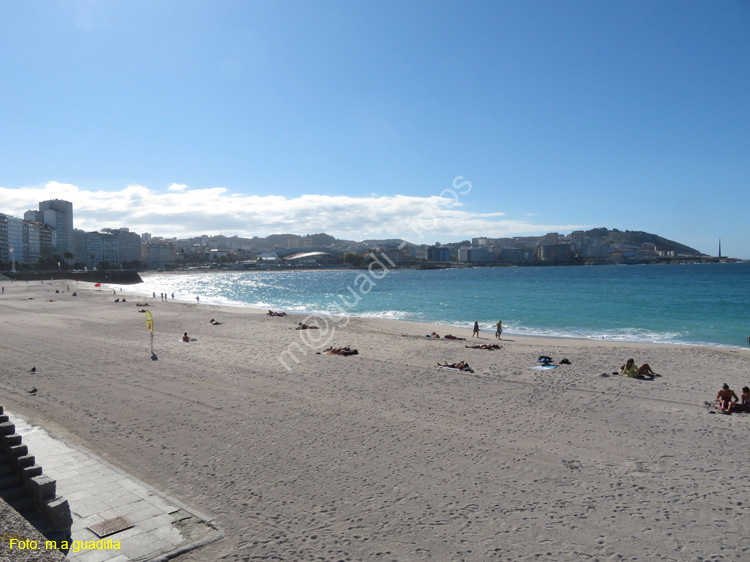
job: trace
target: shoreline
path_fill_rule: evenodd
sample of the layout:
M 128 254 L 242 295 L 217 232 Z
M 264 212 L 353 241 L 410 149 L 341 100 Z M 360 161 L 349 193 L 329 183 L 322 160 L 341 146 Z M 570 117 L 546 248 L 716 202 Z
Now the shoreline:
M 504 329 L 503 334 L 520 338 L 532 338 L 570 340 L 582 342 L 588 341 L 595 342 L 610 342 L 616 344 L 632 343 L 638 345 L 661 345 L 681 347 L 702 347 L 740 350 L 745 349 L 750 351 L 750 346 L 705 342 L 683 342 L 675 341 L 663 342 L 634 339 L 618 339 L 611 337 L 593 335 L 585 336 L 558 334 L 528 333 L 516 332 Z M 277 311 L 283 311 L 290 315 L 311 318 L 317 317 L 330 318 L 342 317 L 369 320 L 401 322 L 420 324 L 430 328 L 427 333 L 454 330 L 452 331 L 468 329 L 471 333 L 471 322 L 466 323 L 467 329 L 457 323 L 441 323 L 423 322 L 402 318 L 385 318 L 371 315 L 367 313 L 339 316 L 319 311 L 299 311 L 280 308 Z M 236 308 L 266 312 L 268 308 L 254 306 L 246 303 L 219 303 L 208 301 L 201 302 L 201 306 L 210 306 Z M 204 272 L 180 272 L 187 274 L 215 274 L 238 273 L 223 271 L 208 271 Z M 125 288 L 126 295 L 129 288 L 132 292 L 133 285 L 106 284 L 111 288 Z M 166 275 L 167 273 L 147 272 L 141 275 L 145 279 L 152 276 Z M 479 328 L 481 331 L 494 339 L 494 329 Z M 195 304 L 191 299 L 177 299 L 173 301 L 189 304 Z M 134 292 L 133 296 L 148 296 L 145 291 L 141 293 Z
M 734 349 L 510 336 L 499 341 L 487 333 L 472 341 L 470 329 L 450 330 L 467 341 L 425 339 L 429 325 L 402 321 L 352 318 L 332 331 L 330 345 L 355 347 L 360 354 L 348 357 L 317 354 L 322 330 L 294 330 L 301 317 L 271 318 L 259 309 L 148 300 L 154 320 L 154 360 L 150 354 L 145 317 L 123 287 L 127 302 L 113 303 L 114 295 L 78 284 L 75 298 L 61 281 L 42 285 L 9 283 L 0 299 L 0 346 L 4 359 L 0 384 L 3 406 L 30 422 L 62 436 L 215 520 L 227 535 L 209 547 L 177 557 L 177 562 L 237 562 L 246 556 L 294 560 L 463 560 L 468 562 L 596 559 L 708 559 L 719 550 L 726 561 L 741 562 L 750 547 L 750 471 L 744 447 L 750 414 L 710 415 L 703 406 L 726 381 L 736 391 L 749 383 L 746 353 Z M 629 356 L 648 364 L 662 376 L 650 381 L 611 375 Z M 550 371 L 533 370 L 541 354 L 571 362 Z M 473 374 L 438 369 L 437 362 L 469 361 Z M 499 343 L 497 351 L 465 348 L 475 343 Z M 186 330 L 195 341 L 179 341 Z

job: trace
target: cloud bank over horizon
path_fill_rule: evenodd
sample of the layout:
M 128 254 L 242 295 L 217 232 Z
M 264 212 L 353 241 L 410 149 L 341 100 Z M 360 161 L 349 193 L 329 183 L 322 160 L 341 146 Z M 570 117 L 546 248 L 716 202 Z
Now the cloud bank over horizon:
M 462 208 L 462 192 L 457 189 L 444 190 L 440 195 L 425 197 L 398 195 L 374 195 L 367 197 L 308 194 L 292 198 L 270 195 L 263 196 L 234 193 L 223 187 L 194 189 L 184 184 L 173 183 L 163 193 L 141 185 L 130 185 L 115 191 L 92 191 L 70 184 L 51 181 L 40 187 L 0 188 L 0 212 L 21 218 L 26 210 L 38 208 L 38 202 L 50 199 L 63 199 L 73 203 L 75 227 L 86 231 L 125 227 L 139 234 L 147 232 L 157 236 L 184 238 L 221 232 L 246 237 L 285 233 L 301 235 L 324 232 L 340 238 L 358 240 L 369 238 L 402 238 L 415 243 L 445 242 L 481 236 L 498 237 L 537 235 L 552 231 L 564 232 L 590 227 L 586 225 L 564 224 L 540 224 L 529 221 L 530 215 L 515 219 L 506 217 L 504 212 L 473 212 Z

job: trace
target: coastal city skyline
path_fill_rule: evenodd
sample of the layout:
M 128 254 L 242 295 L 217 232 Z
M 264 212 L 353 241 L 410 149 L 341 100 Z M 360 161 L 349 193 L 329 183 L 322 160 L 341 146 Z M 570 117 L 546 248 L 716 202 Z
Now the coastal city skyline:
M 170 269 L 209 265 L 238 269 L 281 267 L 341 267 L 362 266 L 372 259 L 375 251 L 388 260 L 391 266 L 446 266 L 452 262 L 468 265 L 586 265 L 632 263 L 666 263 L 692 261 L 737 261 L 722 254 L 719 242 L 718 257 L 708 256 L 683 244 L 649 233 L 606 229 L 576 230 L 568 234 L 549 232 L 543 236 L 503 237 L 496 238 L 479 236 L 453 244 L 416 244 L 400 239 L 342 240 L 325 233 L 305 234 L 279 233 L 265 237 L 212 236 L 206 235 L 178 238 L 131 231 L 130 227 L 104 228 L 92 231 L 75 228 L 73 203 L 55 199 L 38 202 L 38 209 L 29 209 L 20 218 L 0 212 L 0 264 L 14 272 L 16 263 L 27 269 L 55 269 L 84 268 Z
M 746 32 L 750 11 L 746 3 L 575 3 L 569 6 L 543 1 L 528 6 L 504 2 L 377 4 L 289 3 L 111 3 L 43 1 L 0 5 L 3 47 L 14 54 L 5 60 L 6 144 L 0 155 L 0 211 L 18 217 L 42 200 L 61 199 L 74 203 L 77 227 L 88 231 L 122 227 L 176 238 L 223 232 L 241 236 L 325 232 L 344 239 L 401 238 L 419 244 L 456 242 L 466 238 L 532 236 L 602 227 L 652 232 L 716 256 L 719 237 L 724 255 L 750 260 L 746 221 L 750 117 L 744 101 L 750 93 L 750 72 L 744 59 L 750 45 Z

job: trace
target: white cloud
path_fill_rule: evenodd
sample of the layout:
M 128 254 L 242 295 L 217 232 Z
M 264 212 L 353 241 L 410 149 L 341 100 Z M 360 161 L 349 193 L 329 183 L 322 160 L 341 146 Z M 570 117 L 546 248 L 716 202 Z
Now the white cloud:
M 164 194 L 140 185 L 130 185 L 118 191 L 92 191 L 57 182 L 50 182 L 42 187 L 28 187 L 17 189 L 0 188 L 0 212 L 20 217 L 27 209 L 37 209 L 39 201 L 57 198 L 73 202 L 75 227 L 88 231 L 108 227 L 127 227 L 138 233 L 149 232 L 156 235 L 184 237 L 227 231 L 243 236 L 263 236 L 274 233 L 301 233 L 325 232 L 341 238 L 358 239 L 365 233 L 370 237 L 399 237 L 418 243 L 481 236 L 499 237 L 536 234 L 551 231 L 568 231 L 578 229 L 585 225 L 537 224 L 524 219 L 507 219 L 502 212 L 474 212 L 465 210 L 456 198 L 434 196 L 422 197 L 400 195 L 363 197 L 318 195 L 312 194 L 292 198 L 231 193 L 225 188 L 190 189 L 187 185 L 172 183 Z M 462 200 L 469 201 L 472 195 L 465 195 Z

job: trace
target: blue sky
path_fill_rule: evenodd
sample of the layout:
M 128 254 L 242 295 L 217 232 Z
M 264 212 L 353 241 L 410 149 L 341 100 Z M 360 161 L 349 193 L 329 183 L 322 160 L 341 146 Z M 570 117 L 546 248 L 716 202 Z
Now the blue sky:
M 76 228 L 124 227 L 169 236 L 223 233 L 245 235 L 327 232 L 343 238 L 403 237 L 415 243 L 560 232 L 600 226 L 653 232 L 715 255 L 720 236 L 724 255 L 750 258 L 747 216 L 750 204 L 750 3 L 744 0 L 459 2 L 387 1 L 52 1 L 18 2 L 0 0 L 0 99 L 3 115 L 0 161 L 0 212 L 18 215 L 49 197 L 73 200 Z

